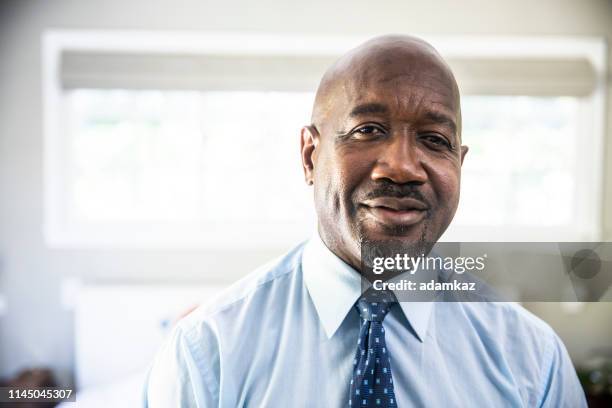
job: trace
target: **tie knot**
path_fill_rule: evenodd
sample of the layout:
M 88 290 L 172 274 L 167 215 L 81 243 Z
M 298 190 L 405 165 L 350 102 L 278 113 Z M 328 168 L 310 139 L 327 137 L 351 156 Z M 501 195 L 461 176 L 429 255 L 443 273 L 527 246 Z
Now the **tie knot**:
M 357 307 L 362 318 L 363 319 L 369 321 L 383 321 L 387 314 L 391 305 L 395 300 L 392 295 L 380 292 L 374 292 L 360 298 L 357 303 Z

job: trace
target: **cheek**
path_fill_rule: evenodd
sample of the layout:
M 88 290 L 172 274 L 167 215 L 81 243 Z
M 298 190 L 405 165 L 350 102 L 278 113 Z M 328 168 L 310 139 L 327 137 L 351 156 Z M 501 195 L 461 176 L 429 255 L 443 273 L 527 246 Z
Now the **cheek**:
M 436 165 L 430 165 L 428 171 L 433 191 L 437 200 L 438 208 L 451 216 L 454 214 L 458 205 L 460 190 L 460 169 L 453 163 L 448 162 L 444 163 L 436 163 Z
M 342 170 L 339 163 L 334 156 L 329 146 L 322 143 L 320 146 L 320 152 L 315 163 L 314 174 L 314 190 L 315 200 L 318 214 L 328 214 L 330 215 L 337 214 L 340 208 L 340 197 L 342 189 L 342 181 L 343 177 Z
M 359 150 L 355 149 L 337 149 L 335 159 L 338 165 L 336 169 L 344 199 L 354 205 L 354 195 L 360 186 L 369 182 L 373 166 L 371 158 L 366 149 Z
M 358 152 L 340 148 L 333 148 L 336 146 L 326 146 L 322 150 L 315 167 L 315 199 L 324 211 L 331 211 L 337 215 L 345 210 L 349 213 L 352 212 L 352 197 L 355 190 L 367 176 L 367 166 L 364 165 L 365 161 Z

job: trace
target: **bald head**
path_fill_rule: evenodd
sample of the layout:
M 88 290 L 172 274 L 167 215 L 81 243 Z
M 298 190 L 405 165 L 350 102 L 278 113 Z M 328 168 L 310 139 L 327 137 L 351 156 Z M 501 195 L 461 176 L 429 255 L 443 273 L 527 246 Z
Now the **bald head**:
M 388 35 L 374 38 L 351 50 L 335 62 L 325 73 L 320 82 L 316 95 L 311 118 L 312 124 L 320 131 L 339 107 L 374 87 L 394 87 L 400 83 L 412 84 L 417 88 L 429 87 L 431 92 L 445 98 L 453 99 L 457 116 L 458 133 L 460 134 L 460 112 L 459 91 L 454 77 L 448 65 L 430 44 L 418 38 L 405 35 Z M 398 98 L 405 96 L 397 94 Z
M 314 195 L 321 238 L 334 253 L 357 269 L 361 267 L 360 254 L 362 242 L 381 243 L 398 242 L 411 248 L 408 253 L 426 254 L 431 243 L 436 242 L 451 221 L 458 205 L 461 167 L 468 147 L 461 145 L 460 133 L 461 125 L 459 92 L 452 72 L 433 47 L 421 40 L 406 36 L 385 36 L 373 39 L 347 53 L 327 70 L 318 88 L 313 109 L 311 125 L 303 127 L 301 133 L 302 161 L 306 182 L 314 186 Z

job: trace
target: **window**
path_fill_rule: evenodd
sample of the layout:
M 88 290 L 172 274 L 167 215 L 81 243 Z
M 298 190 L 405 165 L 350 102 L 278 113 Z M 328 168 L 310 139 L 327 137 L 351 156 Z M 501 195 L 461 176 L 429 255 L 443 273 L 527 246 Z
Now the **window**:
M 192 91 L 77 89 L 65 93 L 68 129 L 65 137 L 67 155 L 61 207 L 66 209 L 65 224 L 81 230 L 84 237 L 87 230 L 103 233 L 112 228 L 109 235 L 96 237 L 120 244 L 152 242 L 147 235 L 168 234 L 163 245 L 182 245 L 207 242 L 209 237 L 225 242 L 241 242 L 241 234 L 248 233 L 243 238 L 254 239 L 255 227 L 265 230 L 277 228 L 278 240 L 267 236 L 268 242 L 280 244 L 289 237 L 299 238 L 309 233 L 313 226 L 312 198 L 302 180 L 299 149 L 299 128 L 307 122 L 314 95 L 308 92 Z
M 363 39 L 353 38 L 284 37 L 167 33 L 68 32 L 49 32 L 45 37 L 45 237 L 50 246 L 280 247 L 307 237 L 314 228 L 315 220 L 311 190 L 304 185 L 299 154 L 299 128 L 308 122 L 315 89 L 322 71 L 338 55 Z M 603 104 L 602 82 L 603 46 L 599 40 L 504 39 L 494 43 L 486 38 L 427 38 L 448 58 L 462 88 L 463 140 L 471 148 L 463 168 L 461 204 L 454 222 L 445 235 L 446 240 L 593 240 L 598 238 Z
M 576 175 L 581 174 L 580 146 L 584 141 L 580 126 L 586 119 L 581 116 L 581 99 L 574 97 L 491 96 L 468 96 L 462 100 L 463 126 L 463 141 L 470 149 L 462 169 L 462 195 L 459 209 L 453 224 L 458 230 L 469 228 L 478 228 L 483 239 L 522 239 L 538 237 L 546 240 L 545 231 L 551 233 L 550 240 L 554 240 L 552 232 L 563 230 L 567 239 L 578 237 L 579 232 L 568 232 L 572 225 L 588 222 L 587 217 L 581 216 L 581 202 L 590 201 L 571 193 L 578 190 Z M 519 230 L 526 238 L 513 231 Z

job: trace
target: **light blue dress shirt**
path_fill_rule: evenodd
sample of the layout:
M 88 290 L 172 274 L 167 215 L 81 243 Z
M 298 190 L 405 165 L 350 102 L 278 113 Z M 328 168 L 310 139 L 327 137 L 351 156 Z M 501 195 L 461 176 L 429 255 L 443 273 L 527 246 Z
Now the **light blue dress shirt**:
M 337 257 L 316 236 L 280 259 L 263 266 L 227 290 L 215 301 L 197 309 L 178 323 L 171 336 L 154 361 L 145 389 L 145 400 L 150 408 L 189 407 L 346 407 L 360 322 L 354 305 L 361 293 L 360 278 L 357 272 Z M 508 303 L 406 302 L 392 307 L 384 323 L 398 407 L 586 407 L 584 394 L 564 346 L 550 327 L 518 305 Z

